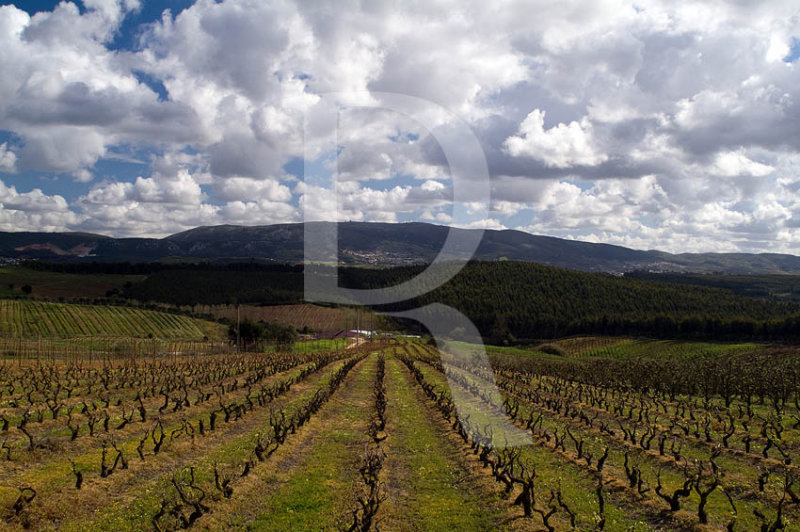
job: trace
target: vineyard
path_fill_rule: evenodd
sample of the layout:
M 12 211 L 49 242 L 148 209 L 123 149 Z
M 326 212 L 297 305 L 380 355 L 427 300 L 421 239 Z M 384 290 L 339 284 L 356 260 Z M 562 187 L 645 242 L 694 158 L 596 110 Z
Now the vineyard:
M 800 366 L 797 352 L 773 347 L 744 355 L 740 350 L 694 357 L 561 357 L 490 350 L 491 368 L 471 356 L 412 340 L 388 340 L 335 351 L 304 353 L 234 354 L 35 363 L 31 361 L 0 363 L 0 518 L 7 529 L 110 530 L 460 530 L 800 530 Z
M 651 356 L 656 353 L 659 358 L 681 360 L 690 358 L 723 355 L 734 353 L 742 354 L 753 353 L 763 348 L 763 344 L 747 342 L 743 343 L 689 341 L 683 340 L 655 340 L 643 338 L 600 336 L 580 336 L 551 341 L 528 348 L 528 350 L 542 354 L 551 354 L 556 353 L 560 356 L 583 358 L 601 358 L 630 359 Z M 488 346 L 488 352 L 501 354 L 507 352 L 521 354 L 520 348 Z
M 83 337 L 115 337 L 201 340 L 205 337 L 216 338 L 223 336 L 223 327 L 217 324 L 180 315 L 121 306 L 82 305 L 23 300 L 8 300 L 0 299 L 0 336 L 19 338 L 44 337 L 70 338 Z
M 241 305 L 239 309 L 239 316 L 249 318 L 257 321 L 274 322 L 291 325 L 300 330 L 306 328 L 315 331 L 339 331 L 345 329 L 357 328 L 358 320 L 363 320 L 364 328 L 370 328 L 381 323 L 374 313 L 364 310 L 358 310 L 348 307 L 326 307 L 304 303 L 305 304 L 263 306 Z M 237 308 L 232 305 L 196 305 L 182 307 L 185 311 L 190 311 L 200 314 L 212 315 L 217 318 L 226 318 L 234 321 L 237 317 Z

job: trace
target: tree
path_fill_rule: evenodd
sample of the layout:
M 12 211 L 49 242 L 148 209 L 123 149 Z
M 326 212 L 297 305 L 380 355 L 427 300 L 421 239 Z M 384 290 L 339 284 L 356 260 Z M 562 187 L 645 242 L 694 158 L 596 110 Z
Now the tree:
M 298 338 L 298 334 L 295 328 L 290 325 L 285 325 L 278 323 L 268 323 L 261 321 L 257 322 L 249 318 L 243 318 L 239 324 L 239 337 L 243 347 L 246 349 L 259 349 L 265 341 L 273 341 L 280 347 L 289 348 Z M 228 337 L 231 342 L 235 343 L 237 339 L 237 329 L 236 324 L 231 324 L 228 329 Z
M 30 295 L 32 292 L 32 286 L 27 284 L 21 287 L 21 291 L 26 295 Z
M 269 324 L 265 324 L 264 336 L 269 340 L 274 340 L 279 347 L 287 348 L 297 341 L 298 337 L 298 333 L 294 327 L 290 325 L 286 325 L 278 323 L 273 323 Z
M 245 318 L 240 321 L 238 329 L 238 336 L 244 348 L 254 348 L 264 337 L 264 325 L 249 318 Z M 230 324 L 228 331 L 229 340 L 235 343 L 237 340 L 237 328 L 236 324 Z

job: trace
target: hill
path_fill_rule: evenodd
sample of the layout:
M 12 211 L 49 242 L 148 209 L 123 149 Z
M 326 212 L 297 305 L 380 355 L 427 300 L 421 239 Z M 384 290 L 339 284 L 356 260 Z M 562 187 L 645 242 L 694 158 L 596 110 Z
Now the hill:
M 760 275 L 756 274 L 742 275 L 708 274 L 629 272 L 626 277 L 650 281 L 658 281 L 720 288 L 729 290 L 737 294 L 753 298 L 790 301 L 800 301 L 800 276 L 783 274 L 768 274 Z
M 88 260 L 109 262 L 186 261 L 210 260 L 214 261 L 247 260 L 282 263 L 300 263 L 303 258 L 303 224 L 279 224 L 253 227 L 226 225 L 197 228 L 160 239 L 146 238 L 116 238 L 84 233 L 0 233 L 0 256 L 9 259 L 33 258 L 60 261 Z M 660 251 L 635 250 L 619 246 L 562 239 L 511 230 L 486 230 L 474 260 L 490 261 L 505 260 L 531 262 L 580 270 L 617 273 L 635 271 L 753 274 L 800 273 L 800 257 L 784 254 L 708 253 L 688 254 L 672 254 Z M 451 228 L 425 223 L 379 223 L 347 222 L 339 224 L 339 260 L 348 264 L 391 266 L 428 263 L 436 256 Z
M 386 310 L 419 307 L 436 302 L 451 306 L 464 313 L 490 342 L 512 342 L 524 339 L 551 338 L 580 334 L 640 335 L 665 338 L 686 337 L 714 339 L 784 337 L 800 335 L 800 321 L 796 317 L 800 307 L 794 302 L 769 301 L 745 297 L 726 289 L 637 279 L 562 269 L 529 263 L 504 261 L 470 263 L 450 281 L 438 288 L 401 306 L 392 306 Z M 387 269 L 352 268 L 340 270 L 340 283 L 351 288 L 376 288 L 397 284 L 420 273 L 422 265 Z
M 739 338 L 796 336 L 794 315 L 800 311 L 798 302 L 766 300 L 739 295 L 728 289 L 576 271 L 524 262 L 496 261 L 470 263 L 448 283 L 423 296 L 383 310 L 398 310 L 439 302 L 460 310 L 476 324 L 485 338 L 498 341 L 555 337 L 576 334 L 642 335 L 660 337 Z M 153 301 L 177 305 L 194 304 L 223 305 L 233 302 L 266 305 L 301 303 L 303 296 L 303 280 L 300 266 L 240 265 L 195 266 L 157 271 L 126 289 L 122 295 L 142 302 Z M 339 269 L 340 285 L 366 289 L 395 285 L 420 273 L 425 265 L 388 268 L 347 267 Z
M 184 306 L 189 305 L 214 305 L 238 303 L 271 304 L 301 303 L 303 295 L 303 276 L 301 267 L 285 266 L 250 265 L 222 265 L 200 268 L 190 265 L 185 268 L 169 269 L 155 272 L 142 281 L 126 288 L 122 296 L 144 302 L 152 301 Z
M 25 300 L 0 300 L 0 337 L 44 337 L 72 338 L 81 337 L 117 337 L 146 338 L 151 337 L 159 339 L 201 340 L 205 337 L 214 338 L 222 337 L 224 331 L 220 324 L 179 315 L 130 307 L 70 304 Z

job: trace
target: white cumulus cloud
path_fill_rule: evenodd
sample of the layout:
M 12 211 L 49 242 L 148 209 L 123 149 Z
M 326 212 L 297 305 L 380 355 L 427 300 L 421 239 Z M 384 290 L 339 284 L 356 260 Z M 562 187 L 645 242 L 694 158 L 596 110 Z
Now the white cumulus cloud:
M 519 129 L 518 135 L 510 137 L 504 142 L 509 153 L 513 156 L 523 156 L 543 160 L 546 165 L 561 168 L 565 168 L 578 165 L 595 165 L 606 160 L 607 156 L 599 151 L 595 146 L 592 134 L 592 126 L 588 119 L 584 118 L 579 121 L 573 121 L 568 124 L 562 123 L 546 130 L 544 124 L 545 112 L 535 108 L 522 122 Z

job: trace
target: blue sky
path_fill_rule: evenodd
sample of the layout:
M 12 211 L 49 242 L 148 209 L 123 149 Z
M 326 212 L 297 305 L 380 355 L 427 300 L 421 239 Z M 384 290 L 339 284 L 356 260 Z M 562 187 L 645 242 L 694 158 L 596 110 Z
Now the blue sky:
M 161 19 L 164 10 L 169 9 L 171 13 L 177 14 L 194 4 L 194 0 L 167 0 L 155 2 L 149 1 L 142 2 L 139 8 L 128 13 L 116 29 L 112 40 L 104 45 L 110 50 L 128 51 L 137 49 L 143 27 Z M 8 185 L 13 185 L 21 192 L 28 192 L 34 188 L 46 188 L 47 192 L 61 195 L 69 201 L 75 201 L 89 190 L 91 183 L 76 182 L 68 176 L 45 172 L 23 171 L 17 173 L 4 175 L 4 182 Z M 132 150 L 124 145 L 116 150 L 128 160 L 121 160 L 113 156 L 99 159 L 94 167 L 96 176 L 101 179 L 112 180 L 132 181 L 138 176 L 149 175 L 149 149 Z M 0 5 L 11 5 L 23 10 L 32 16 L 40 12 L 51 12 L 60 1 L 38 0 L 15 1 L 1 0 Z M 139 81 L 146 84 L 161 96 L 166 96 L 164 86 L 158 79 L 141 72 L 133 72 Z M 15 138 L 13 131 L 0 131 L 0 143 L 11 141 L 19 144 L 21 139 Z M 81 13 L 87 12 L 83 2 L 74 2 Z
M 500 12 L 483 2 L 409 4 L 391 1 L 344 7 L 334 2 L 86 0 L 82 2 L 0 2 L 0 207 L 0 230 L 92 231 L 121 236 L 162 236 L 200 225 L 234 223 L 250 225 L 331 218 L 371 221 L 416 221 L 496 228 L 673 251 L 775 251 L 800 253 L 800 156 L 799 9 L 795 2 L 704 5 L 688 2 L 603 0 L 550 7 L 532 20 L 528 3 L 511 3 Z M 463 126 L 477 139 L 462 185 L 464 218 L 452 219 L 453 180 L 438 143 L 450 128 Z M 412 96 L 430 105 L 416 117 L 382 110 L 392 99 L 386 93 Z M 338 178 L 338 195 L 304 181 L 303 168 L 312 175 Z M 476 185 L 484 157 L 492 194 Z
M 138 39 L 141 33 L 142 26 L 151 23 L 160 19 L 164 10 L 169 10 L 173 15 L 177 15 L 181 12 L 194 4 L 194 0 L 165 0 L 161 1 L 143 1 L 137 9 L 128 12 L 116 30 L 116 34 L 113 40 L 108 44 L 108 48 L 114 50 L 130 50 L 138 47 Z M 41 0 L 10 1 L 1 0 L 0 5 L 12 5 L 33 15 L 39 12 L 50 12 L 60 3 L 59 1 Z M 82 0 L 74 2 L 82 14 L 86 12 L 86 8 Z

